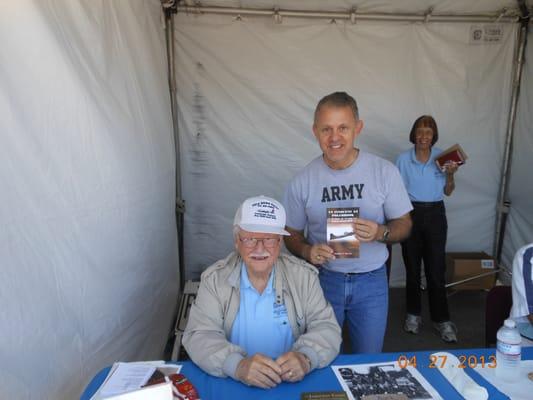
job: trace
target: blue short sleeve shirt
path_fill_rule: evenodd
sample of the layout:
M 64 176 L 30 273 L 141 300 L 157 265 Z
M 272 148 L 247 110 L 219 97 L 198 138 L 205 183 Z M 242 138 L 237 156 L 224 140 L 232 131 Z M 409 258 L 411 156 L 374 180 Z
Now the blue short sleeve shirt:
M 435 202 L 443 200 L 444 194 L 444 188 L 446 181 L 446 177 L 444 173 L 440 171 L 435 162 L 435 159 L 443 150 L 432 147 L 431 154 L 427 162 L 423 163 L 417 160 L 414 148 L 411 149 L 399 155 L 396 164 L 399 170 L 411 201 L 428 202 Z
M 240 303 L 239 310 L 231 330 L 230 341 L 244 349 L 249 356 L 260 353 L 275 359 L 291 349 L 294 341 L 292 330 L 288 318 L 285 304 L 277 304 L 275 291 L 273 285 L 275 269 L 271 272 L 267 286 L 261 294 L 253 287 L 249 279 L 246 266 L 242 262 L 240 284 Z

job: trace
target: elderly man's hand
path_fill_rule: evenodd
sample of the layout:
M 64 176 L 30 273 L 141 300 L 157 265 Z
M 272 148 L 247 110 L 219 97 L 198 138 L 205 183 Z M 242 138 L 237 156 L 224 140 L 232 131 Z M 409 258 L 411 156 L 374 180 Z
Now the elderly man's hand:
M 281 381 L 282 369 L 276 362 L 268 357 L 258 353 L 250 357 L 241 360 L 236 371 L 236 376 L 239 381 L 251 386 L 255 386 L 266 389 L 276 387 Z
M 281 368 L 281 376 L 284 381 L 292 382 L 296 382 L 302 380 L 306 374 L 310 371 L 311 367 L 309 359 L 301 352 L 292 351 L 285 353 L 278 358 L 276 362 Z

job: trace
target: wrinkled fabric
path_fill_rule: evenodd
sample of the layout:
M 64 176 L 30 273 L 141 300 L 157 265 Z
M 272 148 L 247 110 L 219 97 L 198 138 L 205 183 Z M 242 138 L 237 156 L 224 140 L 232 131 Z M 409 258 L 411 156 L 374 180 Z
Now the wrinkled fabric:
M 175 159 L 168 92 L 165 42 L 159 0 L 118 1 L 23 0 L 0 2 L 0 138 L 0 305 L 0 399 L 76 399 L 96 372 L 117 360 L 125 361 L 160 358 L 170 330 L 178 292 L 178 264 L 174 207 L 175 185 Z
M 520 97 L 518 102 L 511 164 L 509 184 L 507 199 L 511 201 L 510 211 L 508 216 L 502 254 L 502 261 L 505 268 L 510 274 L 514 255 L 524 245 L 533 241 L 533 181 L 531 172 L 533 164 L 533 112 L 533 55 L 533 39 L 530 31 L 524 57 L 525 61 L 521 83 Z M 506 283 L 510 284 L 510 278 Z
M 280 199 L 290 178 L 321 152 L 311 130 L 314 109 L 320 97 L 337 90 L 347 91 L 358 101 L 360 116 L 365 124 L 356 142 L 361 149 L 392 161 L 402 152 L 412 147 L 408 139 L 413 120 L 423 114 L 433 114 L 439 127 L 438 147 L 445 149 L 458 142 L 469 157 L 456 174 L 456 189 L 452 197 L 445 199 L 449 224 L 447 251 L 482 251 L 492 253 L 498 195 L 510 101 L 512 68 L 517 25 L 502 23 L 503 36 L 500 42 L 485 44 L 471 44 L 471 31 L 478 24 L 462 23 L 416 23 L 327 21 L 323 19 L 284 18 L 282 24 L 275 24 L 268 18 L 198 15 L 177 13 L 175 35 L 178 56 L 177 65 L 180 140 L 182 147 L 182 179 L 187 209 L 185 217 L 185 247 L 188 278 L 198 278 L 203 270 L 232 249 L 230 230 L 234 211 L 245 197 L 261 194 Z M 404 277 L 399 246 L 393 246 L 392 286 L 403 286 Z M 524 211 L 531 212 L 531 204 Z

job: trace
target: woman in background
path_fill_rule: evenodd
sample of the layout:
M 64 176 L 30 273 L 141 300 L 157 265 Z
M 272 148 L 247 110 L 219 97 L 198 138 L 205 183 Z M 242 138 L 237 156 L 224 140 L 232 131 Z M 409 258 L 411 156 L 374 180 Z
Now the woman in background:
M 435 328 L 445 342 L 457 342 L 457 329 L 454 323 L 450 321 L 445 284 L 445 253 L 447 234 L 447 221 L 443 199 L 444 195 L 450 196 L 455 189 L 454 174 L 459 166 L 453 162 L 447 163 L 443 172 L 436 165 L 435 158 L 443 151 L 432 146 L 438 141 L 438 130 L 434 117 L 424 114 L 414 122 L 409 138 L 415 147 L 399 155 L 396 164 L 399 169 L 414 208 L 411 214 L 413 224 L 411 236 L 401 243 L 403 260 L 406 268 L 406 318 L 403 330 L 418 335 L 422 324 L 421 315 L 421 263 L 423 259 L 428 292 L 430 315 Z

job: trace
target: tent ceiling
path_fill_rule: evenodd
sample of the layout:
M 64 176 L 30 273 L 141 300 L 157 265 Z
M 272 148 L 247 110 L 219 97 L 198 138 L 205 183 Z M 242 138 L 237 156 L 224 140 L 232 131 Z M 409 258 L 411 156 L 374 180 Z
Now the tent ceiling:
M 433 14 L 456 15 L 478 15 L 485 14 L 498 15 L 503 9 L 507 9 L 507 15 L 519 15 L 517 0 L 396 0 L 330 0 L 326 1 L 320 0 L 200 0 L 181 0 L 179 4 L 191 6 L 198 4 L 204 7 L 216 7 L 272 10 L 276 8 L 283 10 L 318 11 L 325 12 L 343 12 L 356 8 L 357 12 L 362 14 L 371 13 L 400 14 L 425 14 L 431 8 Z M 525 0 L 530 9 L 533 4 L 533 0 Z

